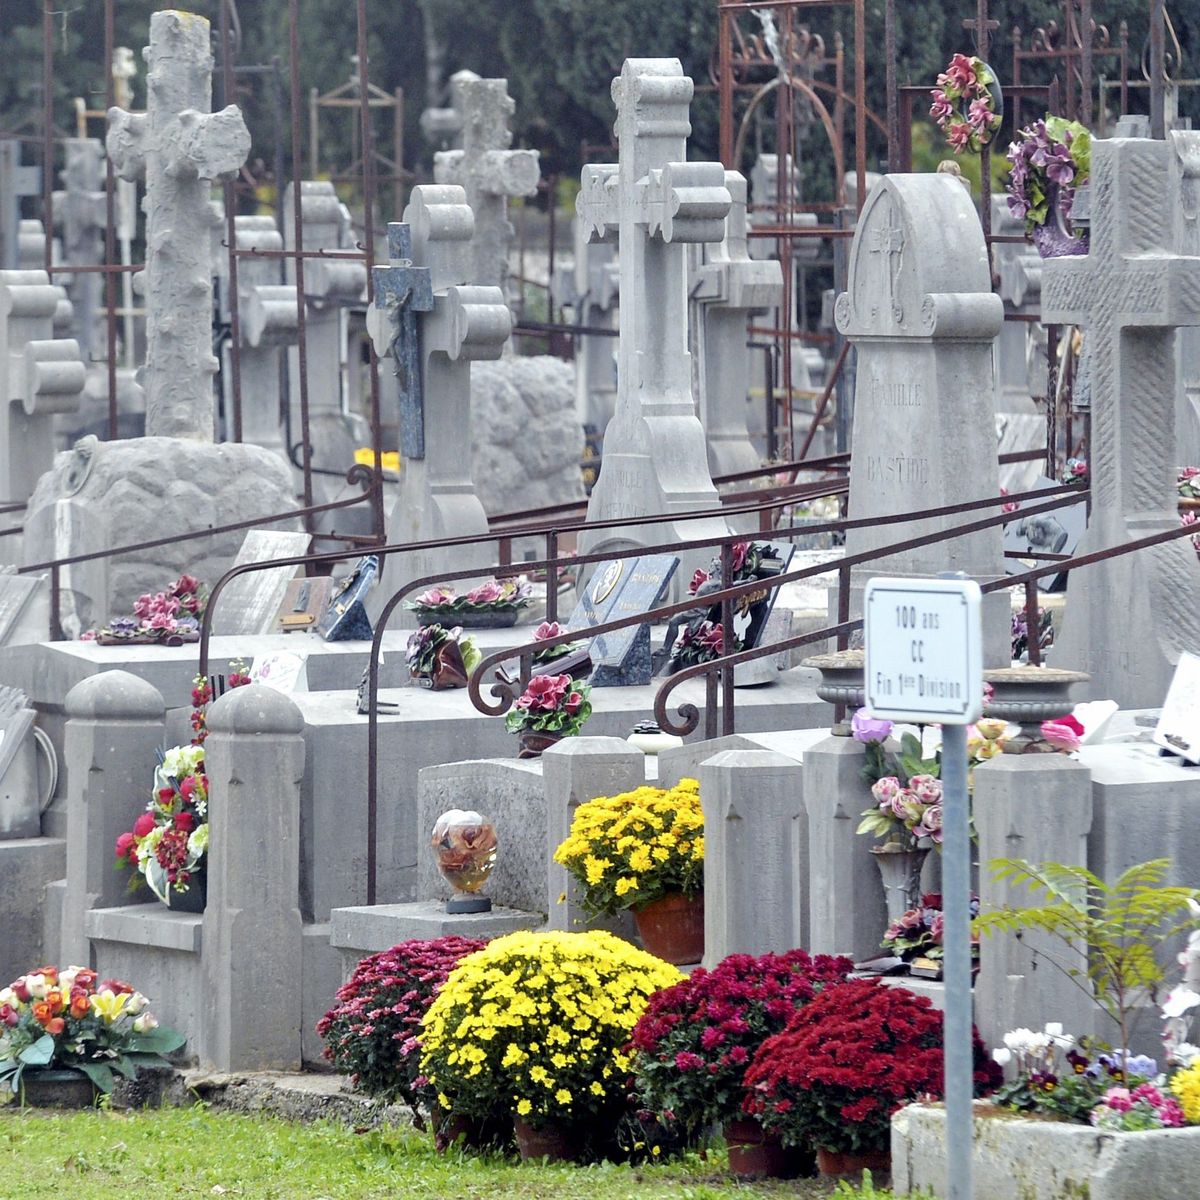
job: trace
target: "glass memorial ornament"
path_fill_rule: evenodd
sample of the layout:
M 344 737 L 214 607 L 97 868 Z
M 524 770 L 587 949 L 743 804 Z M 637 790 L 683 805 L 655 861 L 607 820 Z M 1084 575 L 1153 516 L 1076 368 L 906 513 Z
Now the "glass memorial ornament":
M 491 911 L 491 899 L 478 894 L 491 874 L 496 860 L 497 838 L 494 824 L 475 811 L 453 809 L 441 814 L 433 827 L 431 843 L 440 873 L 453 888 L 456 894 L 447 902 L 446 911 L 452 914 L 477 913 Z

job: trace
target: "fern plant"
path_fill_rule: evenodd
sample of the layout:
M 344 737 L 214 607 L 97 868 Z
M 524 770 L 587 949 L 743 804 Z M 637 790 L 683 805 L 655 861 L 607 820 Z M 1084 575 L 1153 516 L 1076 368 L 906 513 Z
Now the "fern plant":
M 1025 886 L 1044 902 L 1026 907 L 1006 907 L 977 916 L 974 925 L 979 934 L 1010 933 L 1020 937 L 1024 929 L 1038 929 L 1066 943 L 1079 943 L 1086 947 L 1086 967 L 1081 967 L 1043 951 L 1038 952 L 1082 988 L 1119 1028 L 1123 1048 L 1130 1045 L 1131 1018 L 1142 995 L 1153 998 L 1165 975 L 1154 950 L 1174 935 L 1196 924 L 1189 902 L 1200 898 L 1200 891 L 1184 886 L 1163 886 L 1171 860 L 1157 859 L 1129 867 L 1112 886 L 1085 868 L 1051 862 L 1035 864 L 1019 859 L 994 859 L 989 865 L 996 881 Z

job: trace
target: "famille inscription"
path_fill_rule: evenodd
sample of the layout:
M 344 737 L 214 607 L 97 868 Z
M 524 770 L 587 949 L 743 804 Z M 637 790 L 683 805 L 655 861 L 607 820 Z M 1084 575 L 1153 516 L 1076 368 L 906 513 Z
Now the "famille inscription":
M 870 381 L 869 399 L 874 408 L 919 408 L 922 404 L 922 391 L 920 382 L 903 383 L 888 382 L 875 378 Z

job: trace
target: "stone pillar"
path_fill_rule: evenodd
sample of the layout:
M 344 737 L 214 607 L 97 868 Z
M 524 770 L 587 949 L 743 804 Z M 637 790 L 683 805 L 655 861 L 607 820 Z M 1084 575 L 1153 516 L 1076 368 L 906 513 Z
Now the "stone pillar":
M 859 776 L 864 763 L 864 745 L 850 738 L 830 737 L 805 752 L 803 766 L 803 792 L 808 819 L 809 859 L 809 949 L 812 953 L 845 954 L 860 960 L 877 954 L 880 940 L 888 925 L 883 889 L 869 849 L 870 840 L 856 834 L 861 812 L 870 804 L 870 791 Z
M 67 876 L 63 905 L 60 955 L 64 963 L 88 964 L 88 941 L 84 933 L 85 913 L 91 909 L 123 905 L 130 876 L 114 869 L 116 837 L 129 830 L 152 797 L 156 750 L 162 747 L 165 709 L 163 697 L 153 685 L 124 670 L 112 670 L 84 679 L 66 695 L 65 761 L 67 765 Z
M 728 750 L 709 759 L 700 767 L 701 793 L 705 824 L 705 966 L 710 968 L 730 954 L 780 952 L 808 945 L 809 869 L 808 821 L 803 804 L 803 767 L 796 760 L 768 750 Z
M 628 937 L 633 921 L 628 915 L 615 921 L 588 921 L 580 907 L 578 886 L 562 867 L 553 862 L 554 851 L 569 834 L 575 808 L 598 796 L 610 796 L 637 788 L 645 783 L 645 755 L 622 739 L 610 737 L 574 737 L 564 739 L 543 754 L 542 763 L 546 800 L 547 834 L 547 898 L 548 928 L 575 931 L 584 926 L 609 928 Z
M 987 912 L 1010 904 L 1017 907 L 1040 902 L 1024 887 L 994 881 L 989 865 L 994 858 L 1015 858 L 1085 867 L 1093 807 L 1091 773 L 1086 766 L 1061 754 L 1001 755 L 974 771 L 973 815 L 978 836 L 981 910 Z M 1066 1030 L 1077 1036 L 1093 1033 L 1094 1007 L 1080 987 L 1057 967 L 1087 969 L 1083 954 L 1037 930 L 1028 930 L 1019 937 L 997 934 L 982 939 L 979 984 L 975 989 L 977 1021 L 985 1041 L 992 1045 L 1007 1031 L 1019 1027 L 1039 1029 L 1048 1021 L 1060 1021 Z
M 301 1060 L 301 918 L 299 910 L 300 798 L 305 753 L 302 714 L 290 697 L 257 683 L 228 693 L 210 708 L 206 761 L 210 788 L 208 891 L 203 937 L 203 972 L 207 1001 L 202 1028 L 200 1060 L 220 1070 L 297 1070 Z

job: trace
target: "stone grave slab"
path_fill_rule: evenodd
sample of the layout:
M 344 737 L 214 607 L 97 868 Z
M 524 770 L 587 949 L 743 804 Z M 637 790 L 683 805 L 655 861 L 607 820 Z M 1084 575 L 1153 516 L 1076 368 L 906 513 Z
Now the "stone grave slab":
M 654 607 L 667 590 L 680 560 L 671 555 L 649 555 L 633 559 L 615 560 L 601 565 L 592 577 L 567 624 L 569 630 L 582 630 L 646 611 Z M 590 682 L 596 687 L 627 686 L 649 683 L 651 678 L 650 642 L 649 624 L 631 626 L 594 637 L 591 654 L 595 668 Z
M 48 576 L 43 574 L 16 575 L 14 567 L 0 571 L 0 646 L 22 645 L 43 640 L 49 635 L 49 593 Z
M 213 622 L 214 633 L 224 635 L 256 635 L 272 633 L 276 628 L 276 617 L 289 584 L 298 569 L 294 567 L 281 567 L 243 575 L 232 581 L 220 596 Z M 310 538 L 307 533 L 265 530 L 252 530 L 247 533 L 233 564 L 237 566 L 306 554 Z

